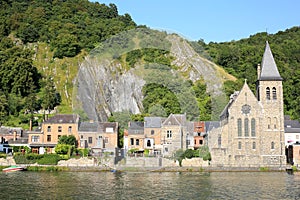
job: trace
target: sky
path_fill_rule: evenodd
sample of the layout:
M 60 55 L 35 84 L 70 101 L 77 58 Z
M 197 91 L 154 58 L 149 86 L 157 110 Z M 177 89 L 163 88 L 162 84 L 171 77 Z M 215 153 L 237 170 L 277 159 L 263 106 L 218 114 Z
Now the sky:
M 127 12 L 138 25 L 145 25 L 153 29 L 162 30 L 169 32 L 173 32 L 178 34 L 189 40 L 196 41 L 202 39 L 205 43 L 214 42 L 226 42 L 234 40 L 239 40 L 261 32 L 266 32 L 272 34 L 300 25 L 300 0 L 183 0 L 179 1 L 175 0 L 90 0 L 93 2 L 97 1 L 109 5 L 110 2 L 117 6 L 119 14 L 123 15 Z

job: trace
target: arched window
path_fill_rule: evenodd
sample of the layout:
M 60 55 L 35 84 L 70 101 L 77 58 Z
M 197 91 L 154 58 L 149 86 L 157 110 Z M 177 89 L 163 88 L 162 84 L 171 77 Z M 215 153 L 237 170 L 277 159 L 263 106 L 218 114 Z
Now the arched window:
M 238 137 L 241 137 L 242 135 L 242 121 L 240 117 L 237 121 L 238 129 Z
M 253 142 L 252 145 L 252 149 L 256 149 L 256 142 Z
M 245 137 L 249 137 L 249 122 L 248 118 L 245 118 L 244 123 L 244 127 Z
M 277 119 L 278 118 L 274 117 L 274 129 L 277 129 Z
M 256 136 L 256 122 L 254 118 L 252 118 L 251 121 L 251 136 L 254 137 Z
M 269 100 L 270 100 L 270 88 L 268 86 L 266 89 L 266 99 Z
M 238 149 L 242 149 L 242 144 L 239 140 L 238 145 Z
M 277 100 L 276 88 L 274 86 L 272 89 L 272 94 L 273 100 Z
M 269 116 L 267 123 L 268 129 L 271 129 L 271 118 Z
M 275 143 L 273 142 L 271 142 L 271 149 L 275 149 Z

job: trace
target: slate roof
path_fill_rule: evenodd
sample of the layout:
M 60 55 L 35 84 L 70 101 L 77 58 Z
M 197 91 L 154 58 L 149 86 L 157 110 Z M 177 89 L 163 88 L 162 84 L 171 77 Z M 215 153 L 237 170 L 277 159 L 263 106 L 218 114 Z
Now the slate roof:
M 217 128 L 220 127 L 220 122 L 218 121 L 205 121 L 205 126 L 206 132 L 208 132 L 212 130 L 213 128 Z
M 297 120 L 292 120 L 288 117 L 285 117 L 284 123 L 284 127 L 285 133 L 300 133 L 300 122 Z
M 98 122 L 80 122 L 79 124 L 78 131 L 81 132 L 97 132 L 98 128 Z
M 144 122 L 137 122 L 133 121 L 135 122 L 129 122 L 128 133 L 129 134 L 144 134 Z
M 81 132 L 90 132 L 88 133 L 95 132 L 102 133 L 106 132 L 106 128 L 113 128 L 113 131 L 116 132 L 116 130 L 118 127 L 118 123 L 116 122 L 80 122 L 79 124 L 78 131 Z
M 74 114 L 60 114 L 56 115 L 50 118 L 43 123 L 57 123 L 55 124 L 62 123 L 77 123 L 79 119 L 78 115 Z
M 172 125 L 181 126 L 179 125 L 183 126 L 186 125 L 186 115 L 184 114 L 170 114 L 168 118 L 163 122 L 163 125 Z
M 145 120 L 144 127 L 147 128 L 161 128 L 162 122 L 162 118 L 160 117 L 144 117 L 144 122 Z
M 260 80 L 264 81 L 265 80 L 279 80 L 279 81 L 283 80 L 279 73 L 278 69 L 272 54 L 268 41 L 266 41 L 266 45 L 265 50 L 262 61 L 261 66 L 261 71 L 259 79 Z
M 106 132 L 106 128 L 113 128 L 113 131 L 116 132 L 116 130 L 118 127 L 118 123 L 116 122 L 100 122 L 99 125 L 99 131 L 103 133 Z

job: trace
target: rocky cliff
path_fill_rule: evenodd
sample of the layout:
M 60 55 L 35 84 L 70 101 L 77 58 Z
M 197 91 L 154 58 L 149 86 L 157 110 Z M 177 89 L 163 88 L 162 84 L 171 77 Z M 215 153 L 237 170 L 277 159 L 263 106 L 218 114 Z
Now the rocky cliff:
M 222 89 L 222 83 L 227 79 L 234 80 L 235 78 L 229 75 L 218 66 L 197 54 L 187 41 L 177 35 L 164 33 L 147 29 L 136 29 L 125 33 L 119 34 L 100 46 L 91 53 L 80 66 L 79 72 L 76 81 L 76 86 L 74 92 L 74 100 L 76 109 L 83 109 L 90 119 L 102 121 L 106 121 L 112 112 L 117 112 L 127 110 L 135 114 L 139 113 L 143 110 L 142 99 L 143 101 L 142 89 L 149 77 L 153 82 L 153 73 L 145 69 L 145 63 L 136 63 L 134 68 L 126 68 L 120 59 L 120 56 L 136 49 L 151 48 L 168 50 L 173 58 L 172 65 L 177 66 L 177 70 L 173 69 L 169 71 L 170 76 L 174 76 L 174 82 L 180 82 L 179 79 L 188 79 L 194 82 L 202 77 L 207 85 L 207 91 L 216 99 L 224 99 Z M 154 80 L 161 83 L 165 73 L 155 70 L 158 78 Z M 225 106 L 226 102 L 216 102 L 216 107 L 220 107 L 220 103 Z M 216 108 L 216 114 L 221 111 Z

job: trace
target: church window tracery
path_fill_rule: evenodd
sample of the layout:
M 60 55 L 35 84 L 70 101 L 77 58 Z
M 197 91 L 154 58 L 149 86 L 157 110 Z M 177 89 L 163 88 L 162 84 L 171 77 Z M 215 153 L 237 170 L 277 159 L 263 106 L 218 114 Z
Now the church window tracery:
M 237 121 L 238 129 L 238 137 L 241 137 L 242 135 L 242 121 L 240 117 Z
M 244 127 L 245 137 L 248 137 L 249 135 L 249 122 L 248 118 L 245 118 L 244 123 Z
M 254 118 L 252 118 L 251 121 L 251 136 L 254 137 L 256 136 L 256 122 Z

